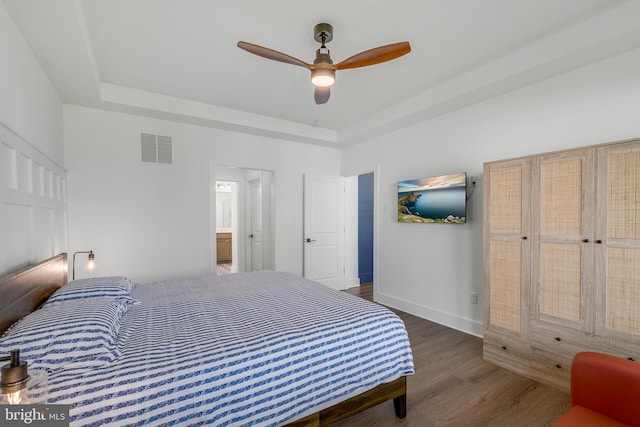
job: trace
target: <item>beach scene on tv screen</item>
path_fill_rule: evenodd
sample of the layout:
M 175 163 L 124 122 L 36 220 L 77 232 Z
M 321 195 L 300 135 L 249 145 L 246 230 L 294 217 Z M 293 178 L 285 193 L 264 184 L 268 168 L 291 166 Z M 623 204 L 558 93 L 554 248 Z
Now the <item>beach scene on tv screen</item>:
M 451 223 L 455 224 L 466 223 L 466 172 L 448 175 L 444 175 L 398 182 L 398 221 L 410 223 Z

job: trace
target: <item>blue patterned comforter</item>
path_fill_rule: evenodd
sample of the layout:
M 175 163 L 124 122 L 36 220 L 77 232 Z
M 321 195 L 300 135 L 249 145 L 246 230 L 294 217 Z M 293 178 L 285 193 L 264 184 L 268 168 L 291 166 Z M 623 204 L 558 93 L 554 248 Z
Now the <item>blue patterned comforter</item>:
M 53 372 L 49 378 L 49 402 L 70 404 L 71 425 L 277 426 L 328 407 L 376 386 L 414 372 L 411 350 L 404 324 L 395 314 L 381 306 L 288 273 L 264 271 L 137 285 L 130 295 L 142 303 L 130 308 L 123 318 L 117 341 L 120 358 L 100 368 L 71 367 Z

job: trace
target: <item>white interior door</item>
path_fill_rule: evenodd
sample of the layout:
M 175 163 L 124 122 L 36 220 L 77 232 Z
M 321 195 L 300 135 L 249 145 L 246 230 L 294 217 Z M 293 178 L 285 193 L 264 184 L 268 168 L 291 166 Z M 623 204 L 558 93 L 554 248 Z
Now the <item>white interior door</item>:
M 304 180 L 304 277 L 320 282 L 335 289 L 345 289 L 344 278 L 344 183 L 341 177 L 317 177 L 305 175 Z
M 250 192 L 250 232 L 249 236 L 250 242 L 250 263 L 247 264 L 250 266 L 250 271 L 263 270 L 264 267 L 263 262 L 264 256 L 263 233 L 262 198 L 262 187 L 260 179 L 254 179 L 249 182 Z

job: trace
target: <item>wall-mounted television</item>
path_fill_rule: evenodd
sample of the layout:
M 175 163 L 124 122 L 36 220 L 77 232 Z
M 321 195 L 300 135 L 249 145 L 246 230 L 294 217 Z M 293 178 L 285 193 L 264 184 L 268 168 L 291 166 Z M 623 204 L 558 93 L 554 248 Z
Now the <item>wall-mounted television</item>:
M 409 223 L 435 223 L 458 224 L 466 223 L 467 179 L 466 172 L 409 180 L 398 182 L 398 222 Z

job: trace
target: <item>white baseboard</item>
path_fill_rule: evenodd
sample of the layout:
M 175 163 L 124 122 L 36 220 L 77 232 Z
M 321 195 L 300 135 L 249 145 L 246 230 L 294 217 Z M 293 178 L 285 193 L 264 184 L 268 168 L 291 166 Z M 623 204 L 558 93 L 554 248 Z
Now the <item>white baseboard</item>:
M 384 294 L 374 293 L 374 300 L 379 303 L 434 322 L 468 334 L 483 338 L 483 324 L 480 322 L 437 310 L 429 307 L 419 305 Z

